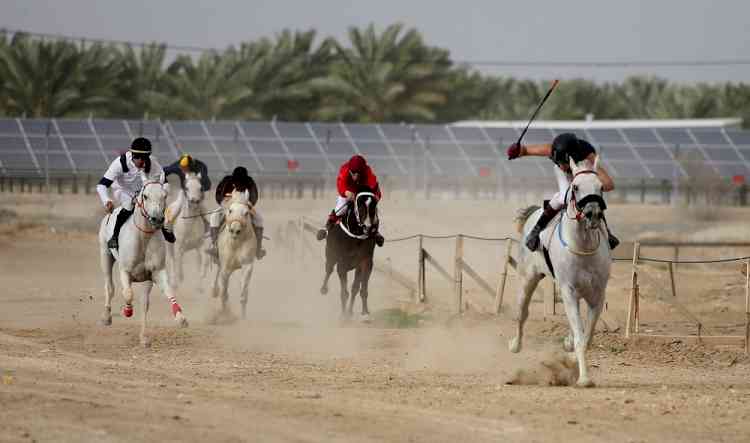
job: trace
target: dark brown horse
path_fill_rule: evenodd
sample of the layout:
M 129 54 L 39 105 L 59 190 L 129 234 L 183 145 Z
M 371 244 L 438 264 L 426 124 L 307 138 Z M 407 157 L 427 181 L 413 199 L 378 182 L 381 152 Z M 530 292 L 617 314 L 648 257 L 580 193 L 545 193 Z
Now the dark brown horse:
M 369 314 L 367 301 L 369 279 L 373 269 L 373 259 L 376 242 L 374 237 L 377 232 L 379 222 L 377 210 L 378 200 L 370 188 L 361 187 L 341 221 L 329 230 L 326 242 L 326 253 L 325 276 L 320 290 L 321 294 L 328 294 L 328 281 L 335 265 L 340 280 L 342 316 L 351 317 L 355 297 L 358 293 L 362 300 L 362 315 L 365 319 Z M 347 291 L 347 275 L 352 269 L 356 270 L 350 295 Z

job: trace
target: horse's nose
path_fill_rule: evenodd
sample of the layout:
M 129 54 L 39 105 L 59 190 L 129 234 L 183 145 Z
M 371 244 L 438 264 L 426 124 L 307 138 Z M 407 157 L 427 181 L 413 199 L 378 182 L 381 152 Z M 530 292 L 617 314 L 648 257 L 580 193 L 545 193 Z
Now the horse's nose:
M 158 225 L 162 225 L 164 222 L 165 218 L 163 217 L 154 217 L 153 220 L 154 224 Z

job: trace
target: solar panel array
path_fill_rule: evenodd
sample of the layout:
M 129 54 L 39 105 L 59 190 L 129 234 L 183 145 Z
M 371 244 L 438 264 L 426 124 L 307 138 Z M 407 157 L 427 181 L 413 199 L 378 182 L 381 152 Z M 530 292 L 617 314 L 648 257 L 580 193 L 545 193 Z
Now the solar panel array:
M 181 152 L 187 152 L 205 162 L 211 172 L 217 175 L 230 171 L 237 165 L 243 165 L 255 175 L 287 175 L 319 176 L 332 173 L 343 162 L 357 152 L 364 155 L 380 175 L 403 176 L 414 174 L 451 177 L 498 176 L 519 177 L 551 177 L 552 171 L 546 158 L 531 158 L 508 163 L 503 150 L 519 136 L 517 129 L 435 125 L 312 123 L 253 121 L 138 121 L 107 119 L 0 119 L 0 173 L 9 176 L 42 176 L 47 168 L 51 175 L 98 174 L 137 136 L 148 136 L 154 144 L 154 153 L 162 164 L 172 163 Z M 750 166 L 750 131 L 719 128 L 657 128 L 568 130 L 531 128 L 525 138 L 525 143 L 548 143 L 560 132 L 573 132 L 596 145 L 613 177 L 625 178 L 670 179 L 677 177 L 688 178 L 695 172 L 685 166 L 687 161 L 714 175 L 724 177 L 747 176 Z

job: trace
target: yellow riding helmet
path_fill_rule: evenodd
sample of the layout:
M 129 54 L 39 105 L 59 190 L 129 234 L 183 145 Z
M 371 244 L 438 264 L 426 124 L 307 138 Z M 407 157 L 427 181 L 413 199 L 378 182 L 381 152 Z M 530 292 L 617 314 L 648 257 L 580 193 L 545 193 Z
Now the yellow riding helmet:
M 180 159 L 179 163 L 181 167 L 189 167 L 192 162 L 192 158 L 191 156 L 187 154 L 183 154 Z

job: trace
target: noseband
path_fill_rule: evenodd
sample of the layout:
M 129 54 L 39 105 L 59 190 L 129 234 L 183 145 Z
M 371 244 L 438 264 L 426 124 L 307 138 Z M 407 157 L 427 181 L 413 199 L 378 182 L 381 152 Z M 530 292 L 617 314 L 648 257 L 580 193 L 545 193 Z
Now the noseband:
M 574 220 L 581 221 L 583 217 L 583 211 L 586 205 L 593 202 L 598 204 L 603 212 L 607 207 L 606 203 L 601 195 L 591 194 L 578 201 L 574 191 L 572 190 L 573 184 L 571 184 L 566 192 L 566 196 L 565 200 L 568 201 L 567 196 L 567 192 L 570 192 L 571 196 L 570 202 L 571 202 L 575 212 Z M 599 176 L 594 170 L 585 170 L 579 172 L 574 175 L 573 179 L 578 176 L 584 174 L 593 174 Z M 569 205 L 566 203 L 566 212 Z

